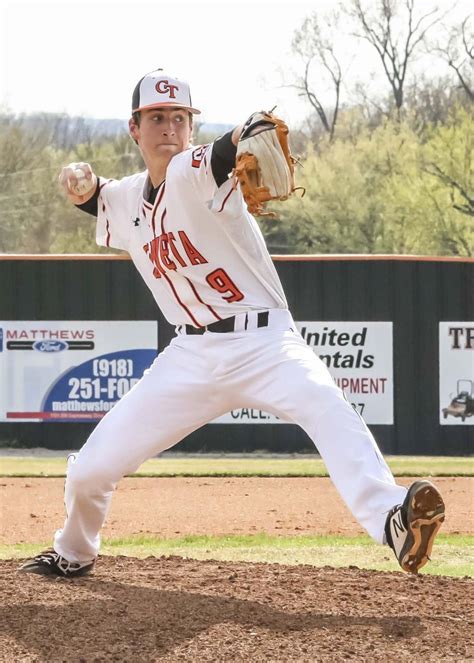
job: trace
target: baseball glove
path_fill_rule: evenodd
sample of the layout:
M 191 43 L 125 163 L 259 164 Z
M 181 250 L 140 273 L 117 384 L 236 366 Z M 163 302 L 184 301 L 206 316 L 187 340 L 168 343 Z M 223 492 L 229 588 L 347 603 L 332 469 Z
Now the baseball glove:
M 288 128 L 284 121 L 278 118 L 271 112 L 260 111 L 253 114 L 244 125 L 237 147 L 236 165 L 232 173 L 240 185 L 241 191 L 250 213 L 262 216 L 275 216 L 274 212 L 264 212 L 264 204 L 271 200 L 285 201 L 296 189 L 294 179 L 294 165 L 297 160 L 291 155 L 288 140 Z

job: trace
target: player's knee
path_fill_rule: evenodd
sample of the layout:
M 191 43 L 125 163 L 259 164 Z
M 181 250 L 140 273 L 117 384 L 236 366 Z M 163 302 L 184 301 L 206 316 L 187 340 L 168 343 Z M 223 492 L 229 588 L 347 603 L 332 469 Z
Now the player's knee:
M 96 495 L 114 489 L 113 481 L 109 478 L 103 468 L 95 467 L 91 467 L 79 462 L 72 464 L 68 470 L 65 489 L 66 493 L 72 494 L 85 497 Z

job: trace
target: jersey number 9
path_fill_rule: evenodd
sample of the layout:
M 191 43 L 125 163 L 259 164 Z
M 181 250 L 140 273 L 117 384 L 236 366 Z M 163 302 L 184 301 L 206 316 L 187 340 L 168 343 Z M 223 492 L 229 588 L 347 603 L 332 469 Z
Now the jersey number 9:
M 223 269 L 219 268 L 207 275 L 206 280 L 211 287 L 223 295 L 223 299 L 230 303 L 240 301 L 244 298 L 243 292 L 241 292 Z

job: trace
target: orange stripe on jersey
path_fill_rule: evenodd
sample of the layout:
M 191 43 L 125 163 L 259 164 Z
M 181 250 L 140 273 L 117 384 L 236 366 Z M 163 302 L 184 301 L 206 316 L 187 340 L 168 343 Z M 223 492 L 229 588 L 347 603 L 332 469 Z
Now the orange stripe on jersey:
M 156 236 L 155 221 L 155 216 L 164 194 L 165 188 L 165 183 L 163 182 L 161 186 L 162 186 L 161 190 L 155 203 L 153 212 L 152 217 L 152 228 L 154 236 Z M 163 213 L 166 213 L 166 209 L 165 212 Z
M 170 233 L 166 233 L 167 240 L 170 247 L 173 255 L 175 259 L 179 262 L 182 267 L 186 267 L 186 263 L 185 262 L 179 253 L 175 245 L 176 240 L 174 235 L 173 232 L 168 232 Z
M 232 188 L 223 201 L 221 207 L 218 211 L 218 212 L 222 212 L 224 208 L 224 207 L 231 195 L 234 191 L 236 189 Z
M 111 238 L 110 231 L 109 222 L 107 218 L 106 220 L 106 230 L 107 234 L 106 239 L 106 246 L 109 247 L 110 247 L 110 236 Z
M 107 232 L 106 239 L 106 246 L 109 247 L 110 247 L 110 226 L 108 218 L 106 218 L 106 234 Z M 104 214 L 106 209 L 104 202 L 102 205 L 102 210 Z
M 161 233 L 164 234 L 165 234 L 164 224 L 164 220 L 166 216 L 167 212 L 166 208 L 165 208 L 161 217 Z
M 164 278 L 166 279 L 172 290 L 175 297 L 178 302 L 186 312 L 190 318 L 197 327 L 201 328 L 203 327 L 194 317 L 191 312 L 185 304 L 180 299 L 178 294 L 175 289 L 171 280 L 166 273 L 163 273 Z
M 151 221 L 152 225 L 152 229 L 154 237 L 156 237 L 156 236 L 155 217 L 157 209 L 156 207 L 153 212 Z
M 179 262 L 182 267 L 186 267 L 186 264 L 183 259 L 180 255 L 176 248 L 174 243 L 175 239 L 173 233 L 166 233 L 164 223 L 167 212 L 166 207 L 162 213 L 161 220 L 161 234 L 159 238 L 160 252 L 160 259 L 164 254 L 169 261 L 168 255 L 169 255 L 168 248 L 171 248 L 171 251 L 176 260 Z M 171 260 L 170 262 L 175 266 L 171 267 L 166 263 L 166 258 L 163 263 L 170 269 L 176 270 L 176 266 Z
M 192 282 L 185 276 L 184 277 L 190 286 L 195 296 L 199 302 L 207 307 L 217 320 L 221 320 L 220 316 L 213 310 L 213 308 L 202 300 Z M 166 208 L 165 208 L 161 217 L 161 231 L 163 239 L 166 236 L 169 241 L 169 244 L 173 253 L 175 253 L 175 248 L 169 236 L 170 235 L 174 238 L 172 234 L 166 235 L 165 227 L 164 224 L 167 212 Z M 179 302 L 194 321 L 191 313 L 183 303 L 182 303 L 172 285 L 171 280 L 165 273 L 164 275 L 173 289 L 174 294 Z M 185 265 L 179 255 L 179 261 L 184 267 Z M 178 231 L 182 240 L 181 231 Z M 203 326 L 196 322 L 199 327 Z M 160 246 L 161 248 L 161 241 Z
M 200 328 L 202 327 L 192 314 L 188 308 L 180 298 L 170 278 L 162 267 L 157 259 L 152 261 L 156 265 L 155 267 L 158 271 L 158 274 L 163 276 L 171 289 L 174 296 L 177 301 L 187 314 L 194 325 Z M 157 202 L 152 217 L 152 225 L 154 237 L 154 241 L 150 245 L 155 251 L 158 250 L 156 242 L 155 217 L 158 206 L 162 198 L 164 190 L 164 185 Z M 161 219 L 162 233 L 164 226 L 164 219 L 166 215 L 166 208 L 162 215 Z M 160 265 L 160 269 L 158 270 L 158 265 Z M 155 277 L 160 278 L 156 274 Z
M 165 182 L 163 182 L 162 185 L 162 189 L 159 196 L 156 204 L 157 206 L 160 204 L 164 194 L 165 188 Z
M 222 320 L 222 319 L 215 311 L 210 305 L 203 301 L 196 289 L 194 285 L 189 279 L 190 278 L 185 277 L 199 302 L 206 306 L 208 309 L 214 316 L 217 320 Z

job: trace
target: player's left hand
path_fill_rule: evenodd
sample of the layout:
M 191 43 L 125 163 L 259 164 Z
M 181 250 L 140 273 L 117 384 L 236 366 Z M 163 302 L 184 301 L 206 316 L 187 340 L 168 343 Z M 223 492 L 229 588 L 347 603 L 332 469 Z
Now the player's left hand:
M 237 147 L 236 165 L 233 174 L 238 182 L 250 213 L 263 216 L 275 216 L 270 212 L 265 212 L 264 204 L 271 200 L 285 201 L 296 189 L 294 178 L 294 166 L 297 160 L 291 155 L 288 140 L 289 131 L 285 122 L 269 112 L 261 111 L 253 114 L 244 125 Z

